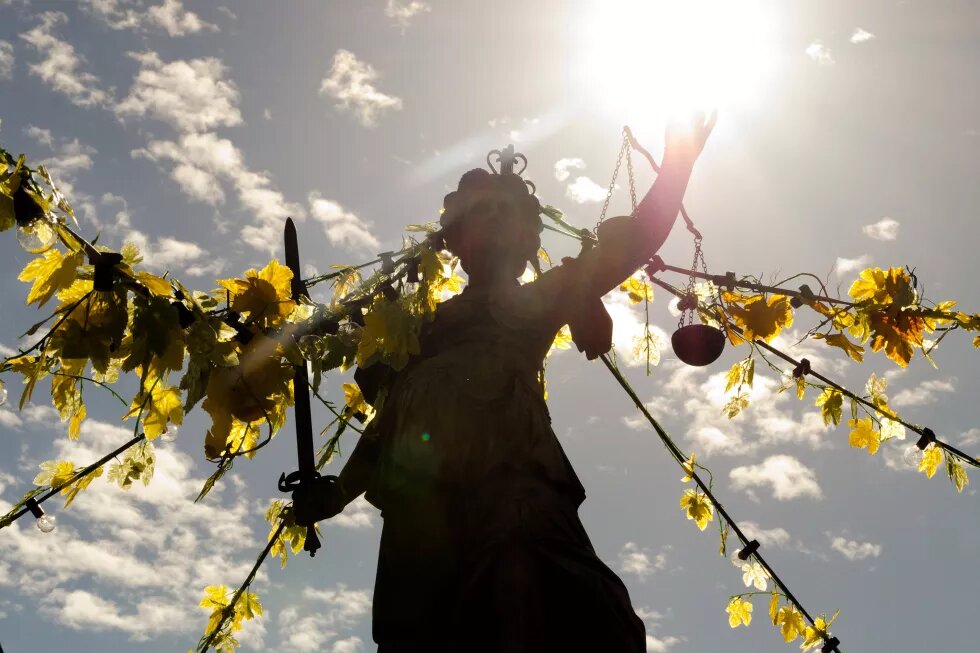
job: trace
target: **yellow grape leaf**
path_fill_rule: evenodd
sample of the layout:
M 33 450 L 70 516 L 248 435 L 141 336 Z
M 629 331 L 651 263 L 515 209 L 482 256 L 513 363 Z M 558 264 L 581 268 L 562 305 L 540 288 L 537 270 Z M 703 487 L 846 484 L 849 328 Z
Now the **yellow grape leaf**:
M 280 519 L 285 520 L 285 526 L 270 549 L 270 555 L 280 558 L 282 568 L 287 567 L 289 550 L 295 555 L 304 549 L 306 534 L 306 527 L 296 525 L 293 516 L 292 510 L 284 500 L 273 500 L 265 514 L 265 518 L 270 524 L 270 531 L 266 540 L 271 540 L 279 526 Z
M 685 483 L 691 481 L 693 477 L 695 465 L 696 457 L 695 453 L 692 452 L 690 457 L 686 461 L 682 463 L 682 467 L 687 474 L 680 480 Z
M 51 383 L 51 390 L 52 402 L 58 410 L 62 421 L 71 420 L 68 436 L 73 440 L 78 438 L 80 425 L 85 416 L 85 407 L 82 401 L 82 395 L 79 388 L 79 376 L 83 373 L 86 361 L 85 359 L 63 359 L 62 366 L 53 377 Z
M 292 300 L 291 286 L 292 272 L 287 266 L 283 266 L 273 259 L 261 270 L 250 269 L 246 271 L 244 279 L 231 279 L 219 280 L 218 284 L 230 292 L 232 296 L 231 309 L 237 312 L 248 315 L 248 321 L 262 329 L 278 326 L 293 310 L 295 304 Z
M 824 340 L 827 344 L 841 349 L 851 358 L 857 362 L 863 362 L 863 356 L 864 348 L 851 342 L 843 333 L 838 333 L 827 335 L 818 333 L 814 335 L 815 338 Z
M 212 610 L 206 630 L 206 634 L 211 634 L 221 621 L 224 610 L 230 602 L 228 588 L 223 584 L 216 586 L 207 586 L 204 591 L 204 596 L 199 605 L 204 608 Z
M 785 642 L 792 642 L 805 632 L 805 623 L 801 614 L 793 606 L 784 606 L 778 610 L 776 617 L 776 625 L 780 625 L 780 630 Z
M 826 621 L 824 617 L 820 616 L 814 620 L 814 626 L 806 626 L 803 635 L 804 640 L 801 646 L 801 650 L 806 651 L 819 645 L 823 642 L 825 636 L 829 636 L 829 627 L 830 623 Z
M 915 302 L 915 293 L 910 275 L 902 268 L 890 268 L 887 272 L 877 267 L 863 270 L 849 290 L 849 295 L 859 302 L 867 301 L 874 304 L 894 304 L 900 307 L 907 306 Z
M 80 252 L 74 252 L 64 257 L 57 248 L 52 248 L 39 257 L 29 262 L 18 275 L 18 279 L 25 282 L 34 281 L 28 294 L 27 303 L 37 303 L 39 307 L 48 301 L 55 293 L 72 285 L 75 280 L 78 266 L 82 264 L 83 256 Z
M 735 293 L 725 292 L 723 296 L 728 305 L 728 311 L 734 321 L 743 331 L 744 338 L 748 340 L 761 339 L 769 343 L 784 329 L 790 327 L 793 323 L 793 315 L 789 297 L 778 295 L 771 295 L 768 299 L 761 295 L 747 297 Z
M 619 286 L 619 290 L 624 291 L 632 304 L 637 304 L 641 302 L 653 300 L 654 292 L 652 285 L 646 281 L 634 275 L 630 277 Z
M 695 521 L 700 530 L 704 530 L 713 517 L 713 506 L 707 496 L 693 489 L 686 489 L 682 495 L 680 502 L 681 509 L 685 510 L 687 514 L 687 519 Z
M 732 629 L 742 625 L 748 626 L 751 621 L 753 606 L 750 602 L 744 600 L 740 597 L 734 597 L 725 609 L 729 616 L 729 624 Z
M 165 279 L 145 271 L 140 271 L 135 274 L 137 280 L 149 290 L 154 295 L 161 297 L 171 297 L 173 291 L 169 281 Z
M 923 453 L 923 457 L 918 466 L 918 471 L 923 472 L 929 478 L 933 477 L 943 460 L 943 455 L 940 448 L 932 444 L 927 447 Z
M 373 303 L 370 310 L 364 317 L 364 325 L 357 353 L 357 364 L 363 366 L 376 353 L 380 351 L 390 366 L 396 370 L 402 369 L 408 362 L 410 355 L 420 354 L 420 347 L 418 336 L 419 324 L 417 319 L 397 302 L 390 302 L 381 298 Z
M 181 425 L 183 417 L 183 406 L 178 388 L 164 385 L 161 380 L 157 380 L 148 394 L 145 390 L 137 394 L 130 407 L 130 411 L 122 419 L 127 419 L 139 414 L 142 406 L 142 414 L 143 430 L 147 440 L 151 441 L 166 431 L 168 423 Z
M 741 361 L 734 363 L 726 375 L 726 385 L 725 392 L 727 393 L 741 383 L 743 376 L 744 368 Z
M 560 349 L 565 350 L 570 348 L 572 341 L 569 325 L 565 324 L 556 334 L 554 340 L 548 353 L 556 349 Z
M 980 348 L 980 336 L 975 336 L 972 342 L 973 346 L 977 348 Z
M 885 351 L 886 355 L 902 367 L 907 367 L 916 347 L 922 346 L 922 338 L 925 327 L 925 320 L 913 312 L 899 312 L 893 315 L 891 311 L 881 311 L 870 314 L 871 342 L 872 351 Z
M 53 488 L 63 484 L 69 481 L 75 472 L 74 464 L 68 460 L 60 460 L 56 461 L 45 461 L 40 464 L 41 472 L 35 476 L 33 483 L 38 486 L 49 486 Z
M 75 482 L 61 490 L 61 494 L 66 495 L 64 506 L 67 508 L 75 498 L 79 492 L 87 488 L 91 483 L 95 479 L 102 476 L 103 470 L 101 466 L 90 472 L 86 475 L 79 478 Z
M 799 400 L 803 399 L 805 395 L 806 386 L 806 382 L 805 375 L 801 374 L 795 378 L 796 393 Z
M 832 424 L 836 426 L 840 424 L 842 417 L 842 404 L 843 396 L 841 392 L 833 388 L 827 387 L 817 398 L 815 404 L 821 408 L 821 415 L 826 426 Z
M 947 472 L 950 479 L 960 494 L 969 483 L 969 479 L 963 465 L 961 464 L 951 456 L 947 456 Z
M 771 598 L 769 606 L 769 614 L 771 621 L 773 625 L 777 625 L 777 619 L 779 599 L 779 594 L 775 592 L 771 593 Z
M 359 386 L 355 383 L 344 383 L 342 386 L 345 398 L 345 403 L 348 408 L 349 414 L 362 413 L 368 420 L 374 415 L 374 409 L 366 401 Z
M 552 262 L 549 254 L 545 248 L 541 247 L 538 251 L 537 255 L 539 259 L 547 264 L 549 268 L 552 267 Z
M 881 437 L 879 432 L 874 429 L 874 424 L 870 418 L 865 418 L 861 419 L 852 419 L 848 421 L 848 425 L 853 429 L 849 437 L 849 443 L 852 448 L 867 449 L 870 455 L 874 455 L 877 451 L 880 445 Z
M 748 393 L 739 393 L 737 396 L 728 401 L 722 409 L 722 412 L 727 418 L 732 419 L 741 413 L 750 403 Z

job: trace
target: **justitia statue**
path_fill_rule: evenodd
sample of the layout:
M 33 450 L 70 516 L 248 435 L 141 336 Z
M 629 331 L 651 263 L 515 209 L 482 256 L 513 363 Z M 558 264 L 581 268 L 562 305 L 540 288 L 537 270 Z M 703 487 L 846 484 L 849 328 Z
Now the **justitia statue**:
M 464 291 L 440 305 L 421 335 L 421 352 L 398 374 L 378 415 L 369 423 L 338 477 L 320 479 L 309 490 L 294 493 L 297 521 L 302 524 L 333 517 L 360 494 L 382 511 L 383 522 L 373 607 L 373 635 L 381 653 L 640 653 L 646 650 L 644 625 L 634 612 L 625 585 L 597 556 L 576 512 L 586 494 L 552 429 L 538 374 L 558 329 L 570 323 L 576 344 L 592 358 L 609 349 L 610 325 L 598 300 L 645 264 L 661 248 L 675 221 L 694 164 L 714 123 L 700 114 L 690 124 L 668 126 L 662 171 L 632 216 L 610 218 L 598 228 L 598 243 L 523 285 L 517 281 L 540 248 L 541 205 L 522 178 L 505 161 L 498 173 L 476 168 L 462 175 L 457 190 L 445 196 L 440 235 L 447 249 L 458 256 L 469 279 Z

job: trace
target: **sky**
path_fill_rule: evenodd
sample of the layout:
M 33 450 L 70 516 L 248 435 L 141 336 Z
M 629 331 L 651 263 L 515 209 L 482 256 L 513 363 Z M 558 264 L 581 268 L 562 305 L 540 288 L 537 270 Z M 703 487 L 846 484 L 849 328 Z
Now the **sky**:
M 203 290 L 281 255 L 281 227 L 286 215 L 296 218 L 307 274 L 400 248 L 404 225 L 436 220 L 444 196 L 467 169 L 483 166 L 487 152 L 511 143 L 524 154 L 539 197 L 582 227 L 595 225 L 612 173 L 624 123 L 659 157 L 665 117 L 692 107 L 719 107 L 718 125 L 694 171 L 685 204 L 703 234 L 708 268 L 778 280 L 809 271 L 843 294 L 862 267 L 911 266 L 931 300 L 956 299 L 968 313 L 980 310 L 975 281 L 980 159 L 980 6 L 970 0 L 586 1 L 307 0 L 289 3 L 128 0 L 0 0 L 0 144 L 48 166 L 76 208 L 83 234 L 115 248 L 132 241 L 143 249 L 146 267 Z M 616 291 L 607 298 L 625 371 L 655 417 L 713 472 L 717 495 L 812 614 L 842 612 L 833 629 L 846 651 L 974 651 L 980 528 L 976 478 L 960 496 L 944 478 L 927 479 L 903 464 L 905 442 L 888 442 L 874 458 L 848 446 L 846 427 L 824 428 L 812 392 L 801 402 L 760 369 L 748 411 L 731 421 L 722 416 L 724 373 L 746 353 L 731 348 L 709 368 L 686 367 L 665 347 L 650 375 L 627 353 L 644 317 Z M 206 584 L 239 585 L 266 539 L 265 513 L 280 472 L 295 469 L 295 444 L 289 427 L 253 461 L 240 461 L 203 503 L 191 502 L 211 470 L 201 454 L 207 415 L 190 414 L 175 443 L 158 445 L 154 482 L 124 491 L 100 478 L 65 511 L 55 498 L 45 504 L 60 526 L 42 535 L 27 518 L 0 532 L 0 642 L 6 651 L 97 650 L 182 651 L 195 646 L 208 617 L 197 605 Z M 678 507 L 683 475 L 603 367 L 570 350 L 554 353 L 547 368 L 553 426 L 589 494 L 580 512 L 598 554 L 626 583 L 654 653 L 789 651 L 766 617 L 767 601 L 757 598 L 752 626 L 731 630 L 724 610 L 730 595 L 746 591 L 740 571 L 719 554 L 716 530 L 699 531 Z M 266 613 L 243 630 L 243 650 L 370 652 L 370 605 L 381 519 L 362 499 L 322 527 L 324 547 L 315 559 L 296 557 L 284 571 L 270 561 L 255 579 Z M 857 366 L 817 343 L 794 344 L 817 319 L 799 310 L 792 330 L 775 343 L 856 391 L 873 371 L 887 379 L 893 407 L 968 452 L 980 453 L 980 422 L 976 419 L 977 353 L 966 334 L 952 334 L 934 353 L 938 370 L 917 357 L 906 371 L 876 354 Z M 0 409 L 0 511 L 18 501 L 45 460 L 64 458 L 87 464 L 131 437 L 112 398 L 89 389 L 89 419 L 76 443 L 43 399 L 16 412 L 19 381 L 10 377 L 10 402 Z M 0 247 L 0 344 L 9 352 L 37 317 L 16 274 L 31 259 L 9 231 Z M 657 291 L 650 316 L 664 344 L 678 321 L 667 296 Z M 679 224 L 660 253 L 669 264 L 688 265 L 693 243 Z M 544 241 L 554 260 L 576 253 L 575 244 L 548 234 Z M 620 176 L 610 212 L 629 212 L 628 182 Z M 654 176 L 637 156 L 636 187 L 644 192 Z M 343 377 L 330 377 L 327 392 L 338 398 Z

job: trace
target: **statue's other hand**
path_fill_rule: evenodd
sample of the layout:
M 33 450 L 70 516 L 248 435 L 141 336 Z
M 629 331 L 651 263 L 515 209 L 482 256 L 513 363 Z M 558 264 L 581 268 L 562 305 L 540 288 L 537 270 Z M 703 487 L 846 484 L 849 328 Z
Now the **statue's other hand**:
M 346 496 L 341 483 L 336 476 L 317 477 L 312 483 L 302 486 L 293 492 L 292 497 L 295 523 L 304 526 L 313 524 L 321 520 L 331 518 L 342 512 L 347 503 Z
M 685 117 L 671 120 L 666 127 L 664 162 L 692 165 L 701 153 L 717 121 L 717 111 L 713 111 L 709 114 L 702 112 L 692 112 Z

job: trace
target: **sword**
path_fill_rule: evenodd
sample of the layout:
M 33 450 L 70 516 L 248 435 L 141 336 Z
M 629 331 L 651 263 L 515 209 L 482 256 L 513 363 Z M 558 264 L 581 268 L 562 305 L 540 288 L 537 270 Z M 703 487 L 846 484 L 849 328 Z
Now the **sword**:
M 305 360 L 302 364 L 295 366 L 293 387 L 294 391 L 294 415 L 296 427 L 298 462 L 298 470 L 287 475 L 283 473 L 278 480 L 278 489 L 282 492 L 291 492 L 302 487 L 312 487 L 314 481 L 320 474 L 315 470 L 312 425 L 307 368 Z M 301 276 L 296 228 L 291 218 L 287 218 L 284 233 L 286 264 L 292 272 L 291 291 L 293 300 L 298 302 L 301 297 L 310 297 Z M 313 557 L 317 549 L 321 546 L 316 534 L 315 524 L 309 524 L 307 530 L 304 549 Z

